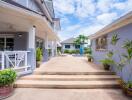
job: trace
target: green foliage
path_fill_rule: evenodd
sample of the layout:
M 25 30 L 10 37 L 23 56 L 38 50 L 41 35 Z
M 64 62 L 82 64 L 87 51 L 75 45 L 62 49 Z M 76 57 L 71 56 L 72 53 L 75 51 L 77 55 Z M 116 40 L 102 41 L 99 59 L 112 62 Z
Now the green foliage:
M 117 34 L 115 34 L 112 36 L 111 43 L 112 45 L 116 45 L 117 43 L 120 38 L 119 39 Z
M 69 53 L 69 50 L 64 50 L 64 53 Z
M 106 58 L 102 60 L 99 61 L 104 65 L 109 65 L 114 64 L 114 60 Z
M 41 61 L 42 59 L 42 50 L 39 48 L 37 48 L 36 51 L 36 61 Z
M 132 90 L 132 81 L 128 81 L 126 84 L 126 88 L 131 88 Z
M 107 54 L 108 59 L 109 58 L 112 58 L 114 54 L 112 51 L 109 51 Z
M 71 54 L 79 54 L 80 51 L 78 50 L 65 50 L 64 53 Z
M 93 57 L 90 53 L 89 55 L 88 53 L 87 58 L 93 59 Z
M 84 48 L 84 53 L 87 54 L 92 54 L 92 49 L 90 48 Z
M 13 84 L 16 79 L 17 75 L 15 71 L 12 69 L 4 69 L 6 70 L 1 70 L 0 73 L 0 87 L 7 86 Z
M 123 48 L 125 48 L 127 52 L 126 54 L 123 54 L 123 57 L 126 58 L 129 63 L 131 62 L 132 56 L 132 39 L 131 41 L 129 40 L 128 40 L 124 42 Z
M 78 45 L 83 44 L 85 44 L 85 41 L 88 40 L 88 37 L 84 35 L 79 35 L 74 42 L 74 44 Z

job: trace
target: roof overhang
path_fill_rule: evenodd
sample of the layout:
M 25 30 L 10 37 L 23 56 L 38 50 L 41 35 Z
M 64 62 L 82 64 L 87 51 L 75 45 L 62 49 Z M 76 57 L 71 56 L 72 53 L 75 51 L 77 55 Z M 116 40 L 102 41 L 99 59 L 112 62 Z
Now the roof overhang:
M 0 13 L 3 14 L 1 13 L 6 14 L 8 14 L 8 16 L 7 16 L 10 22 L 15 23 L 15 22 L 11 21 L 14 20 L 9 17 L 11 15 L 12 17 L 13 15 L 15 20 L 15 17 L 18 18 L 26 19 L 24 20 L 27 21 L 25 20 L 30 21 L 29 24 L 30 25 L 35 25 L 38 29 L 40 33 L 39 33 L 42 37 L 46 36 L 43 34 L 47 33 L 51 41 L 52 40 L 59 40 L 59 38 L 50 25 L 45 17 L 46 16 L 42 16 L 33 12 L 26 10 L 22 8 L 18 7 L 15 6 L 10 4 L 3 1 L 0 1 Z M 25 23 L 26 24 L 24 21 L 23 23 L 23 27 Z M 17 24 L 18 24 L 17 20 L 16 22 Z M 5 20 L 6 22 L 6 19 Z
M 95 39 L 103 35 L 105 35 L 113 31 L 122 27 L 131 23 L 132 23 L 132 11 L 127 14 L 114 21 L 114 22 L 108 25 L 99 31 L 94 34 L 93 33 L 90 37 L 89 35 L 89 39 L 92 39 L 90 40 Z

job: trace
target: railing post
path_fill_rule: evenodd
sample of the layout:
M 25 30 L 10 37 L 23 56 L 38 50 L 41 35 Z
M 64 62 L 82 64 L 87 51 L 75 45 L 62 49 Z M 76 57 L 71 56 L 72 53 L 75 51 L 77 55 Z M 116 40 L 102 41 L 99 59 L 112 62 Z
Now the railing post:
M 1 61 L 2 65 L 2 70 L 5 69 L 4 60 L 4 52 L 2 52 L 2 63 Z
M 27 66 L 27 52 L 25 52 L 25 66 Z

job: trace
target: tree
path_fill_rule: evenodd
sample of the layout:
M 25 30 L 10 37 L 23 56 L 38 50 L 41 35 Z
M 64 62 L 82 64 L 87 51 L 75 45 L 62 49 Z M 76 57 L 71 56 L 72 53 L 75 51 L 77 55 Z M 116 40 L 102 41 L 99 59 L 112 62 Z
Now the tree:
M 80 45 L 80 54 L 84 54 L 84 45 L 86 42 L 87 39 L 88 41 L 88 37 L 84 35 L 79 35 L 74 42 L 75 45 Z

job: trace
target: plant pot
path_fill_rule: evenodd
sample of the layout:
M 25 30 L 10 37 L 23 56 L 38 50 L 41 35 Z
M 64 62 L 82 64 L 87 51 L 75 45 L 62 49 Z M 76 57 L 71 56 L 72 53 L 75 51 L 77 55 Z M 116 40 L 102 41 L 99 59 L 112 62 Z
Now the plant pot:
M 127 88 L 125 83 L 123 83 L 122 86 L 122 90 L 124 94 L 127 94 Z
M 110 70 L 110 65 L 105 64 L 103 65 L 105 70 Z
M 88 62 L 92 62 L 92 59 L 90 58 L 88 58 Z
M 41 61 L 36 61 L 36 68 L 39 68 L 41 64 Z
M 10 86 L 4 86 L 0 87 L 0 99 L 2 99 L 8 97 L 12 94 L 14 89 L 13 90 L 13 85 L 8 85 Z
M 127 95 L 131 97 L 132 97 L 132 88 L 128 88 L 127 91 Z
M 121 78 L 117 80 L 119 81 L 118 82 L 121 88 L 123 88 L 124 82 Z

